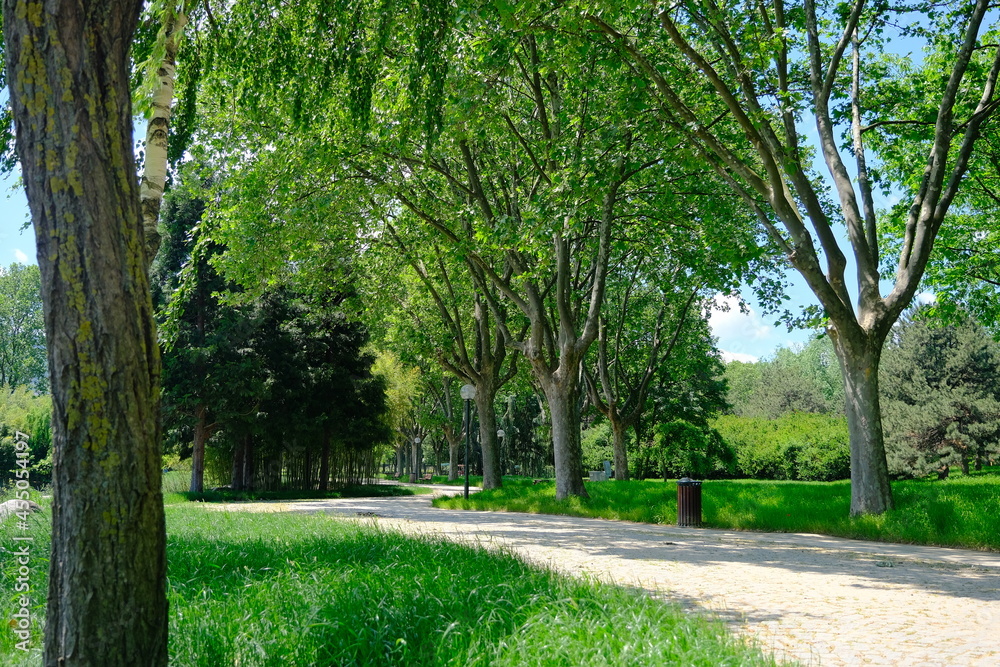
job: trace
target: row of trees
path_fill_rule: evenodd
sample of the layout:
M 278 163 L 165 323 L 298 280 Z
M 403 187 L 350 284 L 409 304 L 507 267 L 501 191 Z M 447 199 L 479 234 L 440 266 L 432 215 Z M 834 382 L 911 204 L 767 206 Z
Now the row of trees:
M 607 303 L 613 289 L 627 296 L 629 281 L 670 295 L 674 314 L 691 292 L 733 290 L 770 246 L 800 272 L 818 297 L 843 377 L 852 448 L 852 513 L 879 512 L 891 506 L 877 381 L 882 342 L 916 290 L 937 232 L 955 198 L 993 104 L 997 50 L 979 45 L 987 3 L 957 5 L 945 20 L 935 16 L 914 33 L 933 38 L 925 72 L 897 69 L 884 54 L 889 32 L 910 20 L 893 8 L 854 3 L 841 14 L 809 1 L 801 6 L 720 7 L 688 3 L 653 13 L 636 3 L 567 7 L 422 4 L 420 12 L 391 18 L 358 5 L 349 28 L 333 8 L 239 6 L 214 16 L 206 69 L 195 86 L 203 100 L 196 137 L 213 155 L 226 155 L 228 196 L 218 210 L 233 255 L 230 269 L 249 282 L 282 271 L 291 256 L 306 273 L 311 266 L 301 249 L 366 236 L 392 248 L 396 262 L 381 260 L 383 281 L 399 279 L 399 261 L 408 266 L 432 306 L 421 322 L 458 343 L 429 353 L 450 371 L 478 387 L 484 458 L 495 460 L 494 426 L 489 413 L 509 355 L 516 353 L 531 371 L 551 413 L 558 495 L 585 494 L 579 476 L 578 396 L 589 385 L 578 369 L 604 327 L 617 321 Z M 898 237 L 898 272 L 887 297 L 878 291 L 886 244 L 878 241 L 873 189 L 893 185 L 910 197 Z M 827 191 L 816 177 L 797 122 L 804 112 L 814 120 L 832 185 Z M 612 423 L 627 426 L 636 401 L 615 394 L 605 373 L 602 399 Z M 843 220 L 858 270 L 859 302 L 852 305 L 843 250 L 832 229 Z M 885 101 L 919 96 L 926 118 L 910 120 L 903 108 Z M 846 127 L 857 180 L 851 178 L 838 141 L 838 122 Z M 927 74 L 946 82 L 933 95 L 918 85 Z M 248 59 L 240 46 L 251 33 L 258 58 Z M 272 240 L 263 258 L 248 249 L 261 238 Z M 250 156 L 225 150 L 233 143 L 257 148 Z M 883 170 L 868 169 L 870 151 L 886 162 Z M 498 483 L 492 464 L 486 464 L 486 485 Z M 667 348 L 654 332 L 647 350 Z M 916 176 L 903 165 L 926 164 Z
M 985 0 L 921 7 L 913 33 L 931 46 L 920 72 L 897 69 L 882 54 L 889 33 L 912 19 L 911 8 L 879 3 L 681 3 L 651 13 L 646 3 L 491 3 L 426 0 L 403 12 L 360 0 L 337 4 L 251 2 L 193 8 L 186 3 L 153 3 L 166 57 L 156 59 L 171 87 L 176 38 L 203 47 L 180 65 L 187 105 L 200 98 L 195 138 L 205 153 L 225 157 L 226 189 L 217 211 L 237 275 L 249 282 L 289 265 L 316 284 L 309 257 L 345 238 L 399 236 L 404 243 L 432 253 L 437 246 L 468 275 L 488 324 L 468 341 L 495 341 L 521 354 L 547 399 L 552 425 L 558 494 L 580 493 L 578 418 L 579 364 L 598 337 L 615 253 L 641 237 L 654 240 L 657 256 L 690 253 L 680 274 L 712 290 L 736 283 L 757 252 L 754 233 L 765 234 L 816 293 L 843 373 L 851 439 L 852 513 L 880 513 L 891 506 L 878 388 L 881 345 L 913 295 L 991 114 L 1000 50 L 980 37 L 989 6 Z M 8 1 L 3 21 L 6 70 L 19 157 L 39 246 L 54 412 L 54 532 L 52 568 L 47 660 L 110 664 L 163 664 L 166 659 L 163 511 L 159 492 L 159 363 L 147 275 L 156 237 L 144 224 L 131 142 L 129 54 L 141 3 L 115 2 L 56 4 L 39 13 Z M 871 191 L 892 184 L 906 194 L 896 221 L 896 283 L 885 298 L 878 289 L 883 256 Z M 828 191 L 815 176 L 798 122 L 813 119 L 833 186 Z M 845 221 L 858 275 L 859 304 L 851 304 L 844 254 L 832 226 Z M 838 141 L 838 123 L 846 127 L 857 179 L 852 179 Z M 161 164 L 146 195 L 160 190 Z M 195 29 L 179 33 L 188 9 Z M 870 148 L 883 168 L 869 169 Z M 162 113 L 150 130 L 162 132 Z

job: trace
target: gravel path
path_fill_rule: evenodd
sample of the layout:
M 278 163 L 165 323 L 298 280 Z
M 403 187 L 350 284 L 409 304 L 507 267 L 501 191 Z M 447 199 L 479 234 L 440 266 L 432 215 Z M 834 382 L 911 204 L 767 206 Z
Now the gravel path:
M 336 513 L 417 534 L 436 534 L 489 547 L 505 547 L 536 562 L 573 574 L 587 574 L 606 581 L 643 588 L 658 597 L 676 601 L 687 607 L 710 611 L 778 657 L 811 665 L 1000 666 L 1000 554 L 953 549 L 883 544 L 812 535 L 737 532 L 709 529 L 694 529 L 558 516 L 444 510 L 431 507 L 427 496 L 393 498 L 304 501 L 214 506 L 221 509 Z M 455 487 L 437 487 L 452 493 Z

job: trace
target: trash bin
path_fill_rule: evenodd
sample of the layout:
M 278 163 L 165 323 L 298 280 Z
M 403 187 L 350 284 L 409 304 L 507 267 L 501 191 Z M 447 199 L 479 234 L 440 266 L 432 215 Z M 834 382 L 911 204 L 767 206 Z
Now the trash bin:
M 701 482 L 685 477 L 677 481 L 677 526 L 700 526 L 702 522 L 701 497 Z

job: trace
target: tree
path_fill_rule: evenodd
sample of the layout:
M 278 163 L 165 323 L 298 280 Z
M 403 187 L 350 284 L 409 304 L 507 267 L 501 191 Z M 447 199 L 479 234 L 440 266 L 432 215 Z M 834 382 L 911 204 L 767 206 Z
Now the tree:
M 45 665 L 165 665 L 167 660 L 167 624 L 165 531 L 160 469 L 159 358 L 150 295 L 133 149 L 129 78 L 129 49 L 142 3 L 129 1 L 34 4 L 11 0 L 4 3 L 3 26 L 7 81 L 16 128 L 17 150 L 38 245 L 53 407 L 53 526 L 45 648 Z
M 22 385 L 29 385 L 37 390 L 45 391 L 48 385 L 45 355 L 45 340 L 41 293 L 41 277 L 37 266 L 13 264 L 7 268 L 0 267 L 0 387 L 6 386 L 12 388 Z
M 629 286 L 621 296 L 623 301 L 611 312 L 615 323 L 609 327 L 607 315 L 602 318 L 593 373 L 585 362 L 584 373 L 590 401 L 611 425 L 615 479 L 628 480 L 628 463 L 625 439 L 626 431 L 637 423 L 646 409 L 650 385 L 658 373 L 671 357 L 690 318 L 696 318 L 697 288 L 677 295 L 672 292 L 652 295 L 653 303 L 642 303 L 642 294 L 630 294 L 635 286 Z M 691 355 L 695 351 L 689 348 L 677 356 Z M 639 315 L 631 310 L 648 310 Z M 671 303 L 671 297 L 678 297 L 677 302 Z
M 1000 349 L 979 324 L 969 316 L 960 324 L 942 324 L 927 317 L 927 307 L 908 313 L 895 328 L 884 355 L 882 383 L 886 408 L 886 429 L 890 472 L 896 475 L 919 476 L 934 472 L 941 478 L 947 477 L 951 466 L 959 466 L 966 475 L 973 463 L 977 469 L 1000 458 L 1000 390 L 996 380 L 1000 367 Z
M 468 273 L 469 267 L 450 258 L 434 241 L 423 238 L 409 243 L 391 222 L 385 224 L 392 242 L 389 250 L 399 254 L 419 281 L 415 287 L 432 303 L 420 306 L 420 295 L 412 292 L 402 305 L 423 335 L 424 346 L 429 347 L 443 369 L 464 382 L 473 384 L 477 390 L 475 400 L 479 426 L 479 439 L 482 455 L 483 489 L 501 488 L 502 480 L 497 447 L 495 402 L 498 391 L 517 371 L 516 356 L 509 355 L 501 324 L 496 318 L 508 318 L 503 308 L 490 308 L 478 290 L 495 288 L 481 280 L 476 290 L 469 288 L 472 278 Z M 435 322 L 431 335 L 427 336 L 428 319 Z M 392 280 L 388 276 L 382 275 L 381 280 Z M 419 253 L 420 246 L 426 249 L 424 253 Z M 492 294 L 495 303 L 499 295 Z
M 727 364 L 725 373 L 729 386 L 729 394 L 733 414 L 743 417 L 775 419 L 792 412 L 844 414 L 843 383 L 830 340 L 826 337 L 815 337 L 803 347 L 778 349 L 772 358 L 752 363 L 734 361 Z
M 668 6 L 657 13 L 659 28 L 639 21 L 614 25 L 617 17 L 589 13 L 588 20 L 607 35 L 610 44 L 646 75 L 658 93 L 667 124 L 684 130 L 688 139 L 741 197 L 820 301 L 842 370 L 851 438 L 852 482 L 851 514 L 880 513 L 892 507 L 878 389 L 878 369 L 883 343 L 893 324 L 915 294 L 938 231 L 957 193 L 982 126 L 995 108 L 995 84 L 1000 65 L 1000 48 L 985 44 L 979 36 L 990 3 L 985 0 L 951 5 L 940 17 L 931 16 L 926 34 L 949 59 L 933 101 L 932 134 L 919 143 L 918 177 L 907 211 L 894 284 L 887 297 L 880 294 L 879 271 L 883 258 L 878 239 L 872 175 L 863 133 L 873 126 L 911 122 L 910 118 L 889 116 L 869 93 L 866 77 L 881 77 L 879 67 L 868 69 L 861 64 L 883 50 L 884 32 L 908 10 L 881 3 L 870 6 L 861 0 L 834 6 L 806 0 L 800 5 L 746 3 L 725 7 L 699 0 Z M 809 153 L 799 133 L 798 117 L 807 113 L 815 120 L 819 146 L 834 186 L 827 193 L 811 171 Z M 832 227 L 838 217 L 844 221 L 857 267 L 858 303 L 853 306 L 845 277 L 847 260 Z M 857 179 L 852 178 L 837 140 L 838 123 L 848 127 Z M 687 93 L 678 83 L 693 79 L 705 80 L 712 95 Z M 671 44 L 673 51 L 653 48 L 661 36 Z M 838 216 L 827 203 L 828 193 L 841 204 Z M 734 128 L 720 119 L 731 118 L 741 136 L 728 134 Z M 820 241 L 818 249 L 806 221 Z

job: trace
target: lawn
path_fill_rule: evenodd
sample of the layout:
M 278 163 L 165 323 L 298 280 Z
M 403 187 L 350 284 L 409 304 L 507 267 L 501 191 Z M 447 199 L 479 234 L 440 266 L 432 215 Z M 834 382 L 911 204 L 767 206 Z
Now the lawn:
M 722 626 L 631 590 L 564 577 L 511 556 L 427 538 L 419 539 L 379 530 L 375 526 L 315 515 L 229 513 L 185 502 L 180 494 L 169 494 L 167 510 L 171 664 L 180 666 L 363 665 L 771 665 L 773 661 L 729 636 Z M 45 591 L 48 523 L 47 510 L 33 521 L 32 586 Z M 24 656 L 14 649 L 11 633 L 1 633 L 0 665 L 38 664 L 38 650 Z M 3 560 L 0 587 L 13 592 L 15 572 L 8 558 Z M 9 549 L 15 531 L 10 523 L 0 526 L 0 544 Z M 40 641 L 43 604 L 39 600 L 34 608 L 36 641 Z M 0 596 L 5 616 L 11 618 L 13 595 Z
M 979 474 L 952 477 L 942 481 L 926 479 L 892 482 L 896 508 L 880 516 L 849 517 L 850 482 L 779 482 L 748 480 L 706 481 L 702 487 L 704 521 L 707 527 L 743 530 L 816 533 L 880 541 L 1000 550 L 1000 472 L 993 470 Z M 555 484 L 505 483 L 504 488 L 476 493 L 467 501 L 460 497 L 435 499 L 437 507 L 558 514 L 664 524 L 676 523 L 676 483 L 650 480 L 623 482 L 614 481 L 585 483 L 591 498 L 555 500 Z

